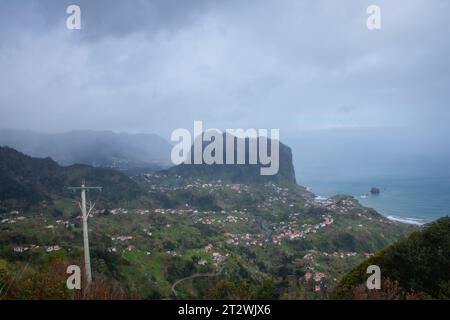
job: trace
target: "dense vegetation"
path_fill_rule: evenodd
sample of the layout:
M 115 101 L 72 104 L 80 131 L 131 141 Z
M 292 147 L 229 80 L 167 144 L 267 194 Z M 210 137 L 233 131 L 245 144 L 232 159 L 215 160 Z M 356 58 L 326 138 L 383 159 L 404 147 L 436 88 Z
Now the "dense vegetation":
M 125 175 L 110 169 L 95 168 L 85 165 L 74 165 L 66 167 L 59 166 L 56 162 L 49 158 L 44 159 L 32 158 L 7 147 L 0 147 L 0 200 L 4 203 L 15 203 L 19 202 L 22 205 L 32 205 L 42 201 L 48 201 L 60 197 L 73 198 L 71 192 L 67 190 L 67 186 L 79 186 L 84 179 L 87 184 L 93 184 L 105 186 L 104 192 L 96 197 L 101 202 L 108 203 L 111 205 L 128 201 L 135 201 L 140 199 L 143 193 L 137 184 Z
M 337 288 L 335 293 L 337 298 L 385 298 L 393 296 L 397 298 L 450 299 L 450 217 L 444 217 L 430 224 L 422 230 L 414 232 L 406 238 L 378 252 L 372 257 L 355 268 L 344 277 Z M 366 270 L 369 265 L 379 265 L 385 286 L 383 284 L 379 292 L 371 292 L 365 288 L 365 282 L 367 278 Z
M 115 171 L 78 165 L 62 168 L 51 160 L 30 158 L 9 148 L 0 148 L 0 186 L 15 185 L 14 192 L 4 196 L 0 201 L 0 297 L 13 299 L 82 298 L 131 298 L 150 299 L 173 298 L 228 298 L 319 299 L 327 298 L 339 279 L 374 252 L 399 239 L 412 230 L 408 226 L 388 220 L 373 210 L 362 206 L 353 197 L 337 196 L 324 201 L 316 198 L 304 188 L 283 178 L 272 181 L 245 179 L 249 173 L 240 176 L 239 183 L 189 174 L 181 176 L 179 171 L 168 171 L 145 174 L 129 177 Z M 102 194 L 89 193 L 88 197 L 99 204 L 89 222 L 92 265 L 95 283 L 90 293 L 69 291 L 65 287 L 65 268 L 70 264 L 83 265 L 82 232 L 77 201 L 79 195 L 64 191 L 67 185 L 79 185 L 83 178 L 91 185 L 101 185 L 105 188 Z

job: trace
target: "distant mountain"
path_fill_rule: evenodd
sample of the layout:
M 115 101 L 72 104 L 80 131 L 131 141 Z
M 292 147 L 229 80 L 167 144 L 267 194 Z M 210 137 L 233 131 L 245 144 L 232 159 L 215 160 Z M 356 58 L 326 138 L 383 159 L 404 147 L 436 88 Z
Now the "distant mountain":
M 137 198 L 142 192 L 138 185 L 127 176 L 115 170 L 99 168 L 95 168 L 85 165 L 74 165 L 66 167 L 59 166 L 56 162 L 49 158 L 42 159 L 29 157 L 9 147 L 0 147 L 0 201 L 12 201 L 18 203 L 29 205 L 40 201 L 52 199 L 59 196 L 72 197 L 71 192 L 67 191 L 66 186 L 79 186 L 84 178 L 88 184 L 105 186 L 104 192 L 98 197 L 112 203 L 117 203 L 121 201 L 131 201 Z
M 336 289 L 336 298 L 352 299 L 450 299 L 450 217 L 444 217 L 428 225 L 422 230 L 413 232 L 410 236 L 380 251 L 355 268 L 343 278 Z M 380 266 L 382 281 L 380 290 L 366 290 L 366 281 L 369 275 L 365 272 L 370 264 Z
M 167 141 L 154 134 L 139 134 L 117 133 L 109 131 L 75 131 L 55 134 L 6 129 L 0 129 L 0 146 L 8 146 L 33 157 L 50 157 L 61 165 L 84 164 L 100 167 L 114 168 L 121 170 L 128 170 L 149 168 L 150 169 L 162 169 L 170 166 L 170 157 L 171 147 Z
M 254 183 L 272 181 L 282 183 L 296 183 L 295 173 L 292 158 L 292 153 L 289 147 L 280 142 L 279 145 L 279 170 L 277 174 L 273 175 L 261 175 L 260 169 L 268 165 L 262 165 L 258 156 L 257 164 L 249 164 L 249 150 L 250 138 L 239 138 L 230 135 L 234 140 L 234 158 L 236 163 L 238 140 L 245 139 L 246 152 L 245 157 L 245 164 L 208 164 L 204 163 L 200 164 L 188 164 L 184 163 L 180 165 L 170 168 L 164 171 L 165 173 L 178 175 L 184 178 L 197 178 L 208 181 L 219 180 L 228 181 L 234 183 Z M 223 163 L 226 163 L 226 143 L 227 135 L 223 133 Z M 192 146 L 189 158 L 193 161 L 194 146 Z M 202 151 L 208 146 L 210 142 L 202 142 Z M 268 138 L 268 149 L 269 151 L 272 141 Z M 259 142 L 259 138 L 255 138 L 257 146 Z

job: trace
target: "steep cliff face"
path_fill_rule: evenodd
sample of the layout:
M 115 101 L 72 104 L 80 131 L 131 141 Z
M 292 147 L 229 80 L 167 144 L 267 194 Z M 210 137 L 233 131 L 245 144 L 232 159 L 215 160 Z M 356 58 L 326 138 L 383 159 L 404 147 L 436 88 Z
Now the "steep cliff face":
M 206 164 L 204 158 L 201 164 L 194 164 L 194 144 L 187 158 L 190 159 L 190 164 L 184 163 L 166 170 L 165 173 L 176 174 L 184 178 L 197 178 L 207 180 L 221 180 L 236 183 L 255 183 L 271 181 L 275 182 L 296 184 L 296 182 L 291 149 L 279 141 L 278 173 L 271 175 L 261 175 L 261 169 L 265 167 L 276 166 L 274 162 L 276 158 L 270 154 L 271 146 L 273 141 L 267 138 L 267 148 L 269 157 L 272 157 L 272 163 L 267 165 L 263 164 L 258 154 L 256 164 L 251 164 L 250 159 L 250 146 L 253 142 L 257 147 L 259 153 L 260 138 L 251 139 L 249 138 L 239 138 L 229 135 L 223 134 L 223 157 L 222 162 L 226 163 L 227 152 L 233 152 L 234 164 Z M 237 164 L 238 144 L 245 145 L 245 164 Z M 225 140 L 230 138 L 234 139 L 234 147 L 231 151 L 227 149 Z M 202 142 L 198 145 L 202 146 L 201 153 L 204 154 L 205 149 L 213 142 Z

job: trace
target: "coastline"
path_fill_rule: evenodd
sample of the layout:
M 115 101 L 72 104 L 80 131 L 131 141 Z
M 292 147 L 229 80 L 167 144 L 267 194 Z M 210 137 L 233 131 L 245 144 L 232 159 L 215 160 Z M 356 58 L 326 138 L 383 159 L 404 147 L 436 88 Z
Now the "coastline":
M 407 218 L 394 216 L 390 215 L 385 216 L 385 217 L 392 221 L 400 222 L 402 223 L 414 225 L 418 226 L 422 226 L 426 224 L 426 222 L 421 222 L 421 220 L 413 218 L 405 217 Z
M 339 194 L 344 194 L 352 196 L 360 202 L 365 207 L 372 208 L 390 220 L 418 226 L 424 225 L 440 218 L 450 215 L 450 176 L 423 178 L 421 177 L 404 179 L 394 178 L 390 178 L 374 180 L 364 179 L 339 180 L 327 179 L 310 179 L 306 182 L 305 179 L 299 179 L 303 185 L 309 186 L 306 188 L 316 195 L 327 198 Z M 369 194 L 370 186 L 377 186 L 381 188 L 381 192 L 378 196 Z

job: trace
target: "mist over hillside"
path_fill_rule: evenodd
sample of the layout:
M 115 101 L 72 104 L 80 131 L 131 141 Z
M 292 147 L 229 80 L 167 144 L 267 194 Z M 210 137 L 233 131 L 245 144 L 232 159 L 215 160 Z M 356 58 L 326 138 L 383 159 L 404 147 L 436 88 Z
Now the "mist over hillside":
M 0 129 L 0 145 L 11 147 L 30 156 L 39 157 L 50 157 L 61 165 L 83 164 L 126 170 L 139 168 L 160 169 L 170 166 L 170 153 L 171 147 L 167 141 L 155 134 L 140 134 L 116 133 L 109 131 L 80 130 L 63 133 L 41 133 L 30 131 L 6 129 Z

